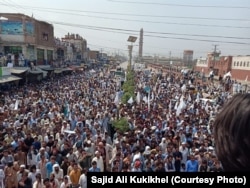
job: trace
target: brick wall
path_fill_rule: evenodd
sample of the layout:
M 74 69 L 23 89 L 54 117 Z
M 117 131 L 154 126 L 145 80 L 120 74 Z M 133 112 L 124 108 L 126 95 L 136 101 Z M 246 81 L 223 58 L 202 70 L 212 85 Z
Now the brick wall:
M 35 24 L 36 43 L 38 45 L 50 47 L 54 47 L 55 46 L 54 37 L 54 30 L 52 25 L 45 22 L 40 21 L 36 21 Z
M 231 72 L 232 76 L 232 79 L 240 80 L 245 81 L 245 80 L 248 75 L 248 81 L 250 81 L 250 71 L 248 70 L 233 69 Z
M 227 72 L 231 70 L 232 60 L 232 56 L 227 56 L 225 57 L 220 57 L 219 60 L 218 60 L 214 62 L 213 59 L 214 58 L 209 58 L 208 65 L 208 67 L 213 67 L 214 69 L 214 71 L 217 76 L 226 74 Z
M 209 72 L 209 68 L 207 67 L 201 67 L 197 66 L 193 69 L 196 71 L 202 72 L 202 70 L 203 68 L 203 72 L 206 74 L 210 73 Z

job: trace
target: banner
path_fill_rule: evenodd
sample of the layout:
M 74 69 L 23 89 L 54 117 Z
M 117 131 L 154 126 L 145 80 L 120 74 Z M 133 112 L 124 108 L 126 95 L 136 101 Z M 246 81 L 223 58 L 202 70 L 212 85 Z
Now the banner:
M 125 186 L 131 186 L 128 184 L 140 184 L 137 186 L 145 186 L 147 183 L 151 186 L 156 186 L 157 188 L 181 187 L 185 187 L 189 186 L 196 187 L 214 187 L 229 186 L 231 183 L 233 187 L 241 188 L 239 187 L 248 187 L 250 186 L 249 182 L 249 178 L 246 173 L 226 173 L 218 172 L 220 173 L 212 172 L 189 173 L 179 172 L 158 172 L 160 173 L 154 172 L 131 172 L 109 173 L 104 173 L 88 172 L 87 177 L 87 187 L 90 188 L 102 187 L 103 188 L 113 186 L 120 186 L 122 183 Z

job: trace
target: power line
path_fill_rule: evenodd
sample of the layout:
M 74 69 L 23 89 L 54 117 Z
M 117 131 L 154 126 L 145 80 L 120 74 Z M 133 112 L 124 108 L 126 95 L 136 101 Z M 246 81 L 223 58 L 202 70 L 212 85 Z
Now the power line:
M 74 27 L 78 27 L 88 29 L 100 31 L 110 32 L 117 33 L 125 34 L 127 35 L 132 33 L 127 33 L 128 31 L 133 32 L 135 32 L 135 30 L 126 30 L 113 28 L 109 28 L 99 27 L 89 26 L 78 24 L 73 24 L 62 22 L 52 22 L 55 24 L 65 25 Z M 222 43 L 237 44 L 246 45 L 250 45 L 250 43 L 242 42 L 224 41 L 211 40 L 201 39 L 186 38 L 180 37 L 169 37 L 165 36 L 149 35 L 143 35 L 145 36 L 159 38 L 177 39 L 182 40 L 196 41 L 207 42 Z M 122 32 L 125 31 L 127 32 Z
M 250 19 L 240 18 L 241 19 L 233 18 L 216 18 L 202 17 L 198 17 L 180 16 L 175 16 L 157 15 L 139 14 L 135 14 L 129 13 L 131 14 L 125 13 L 108 12 L 94 11 L 83 10 L 71 9 L 64 9 L 54 8 L 40 7 L 28 6 L 22 5 L 22 6 L 30 9 L 47 10 L 63 11 L 70 12 L 74 12 L 91 13 L 96 14 L 113 15 L 126 16 L 143 17 L 147 17 L 164 18 L 168 18 L 185 19 L 203 20 L 214 20 L 219 21 L 217 20 L 226 21 L 250 21 Z M 5 5 L 9 6 L 7 4 L 1 3 L 0 4 L 5 6 Z
M 78 14 L 74 13 L 71 13 L 67 15 L 74 15 L 88 17 L 104 19 L 111 20 L 125 21 L 134 22 L 151 23 L 156 24 L 160 24 L 177 25 L 181 25 L 181 26 L 185 25 L 190 26 L 207 27 L 211 27 L 216 28 L 214 27 L 223 28 L 229 28 L 246 29 L 250 29 L 250 27 L 246 26 L 240 26 L 222 25 L 217 25 L 199 24 L 186 23 L 168 22 L 157 21 L 141 20 L 132 19 L 118 18 L 114 18 L 99 16 L 94 16 Z M 44 11 L 46 12 L 50 12 L 62 14 L 64 14 L 61 12 L 51 11 Z M 68 13 L 63 13 L 66 14 Z M 38 11 L 40 11 L 39 9 Z
M 18 10 L 24 10 L 24 12 L 27 12 L 27 9 L 25 9 L 25 6 L 22 6 L 10 0 L 9 1 L 11 2 L 9 3 L 4 0 L 4 2 L 8 3 L 4 5 L 7 5 L 5 6 L 12 7 L 17 7 L 15 8 L 18 12 Z M 69 31 L 64 30 L 66 29 L 60 28 L 61 29 L 67 32 Z M 41 15 L 40 17 L 39 15 L 38 18 L 42 19 Z M 32 15 L 33 17 L 33 13 L 32 11 Z M 1 6 L 1 2 L 0 4 Z
M 121 3 L 132 4 L 149 5 L 167 6 L 181 7 L 198 8 L 213 8 L 230 9 L 250 9 L 250 7 L 240 6 L 232 6 L 216 5 L 197 5 L 181 4 L 165 3 L 149 2 L 140 2 L 130 1 L 114 0 L 108 0 L 108 1 L 116 3 Z
M 115 17 L 117 18 L 112 17 L 114 18 L 109 17 L 97 16 L 86 15 L 75 13 L 67 13 L 58 11 L 46 10 L 42 10 L 39 8 L 34 9 L 34 10 L 46 12 L 50 12 L 60 14 L 80 16 L 87 17 L 102 19 L 111 20 L 125 21 L 132 22 L 138 22 L 147 23 L 160 24 L 177 25 L 185 26 L 183 25 L 190 26 L 207 27 L 211 27 L 216 28 L 214 27 L 221 28 L 226 28 L 243 29 L 250 29 L 250 27 L 246 26 L 240 26 L 222 25 L 218 25 L 200 24 L 196 24 L 179 22 L 181 23 L 175 22 L 167 22 L 159 21 L 141 20 L 135 19 L 119 18 Z
M 163 32 L 147 31 L 145 32 L 147 33 L 156 34 L 173 35 L 178 35 L 197 37 L 204 37 L 215 38 L 219 38 L 236 39 L 249 40 L 250 38 L 244 37 L 238 37 L 226 36 L 210 35 L 191 34 L 172 33 Z M 82 27 L 95 28 L 100 29 L 115 30 L 120 31 L 133 32 L 138 33 L 138 31 L 137 30 L 123 29 L 107 27 L 103 27 L 93 26 L 83 25 L 81 24 Z M 58 24 L 64 24 L 64 22 L 55 22 L 57 21 L 53 22 L 53 23 Z

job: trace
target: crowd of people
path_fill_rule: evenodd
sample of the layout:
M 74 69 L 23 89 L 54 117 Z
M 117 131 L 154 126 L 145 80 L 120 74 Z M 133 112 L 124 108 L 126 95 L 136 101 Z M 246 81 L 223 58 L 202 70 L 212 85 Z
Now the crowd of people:
M 222 105 L 233 96 L 230 91 L 225 91 L 219 82 L 209 82 L 205 84 L 200 83 L 193 79 L 191 71 L 188 75 L 160 74 L 146 74 L 143 70 L 135 72 L 135 99 L 125 104 L 121 104 L 122 84 L 108 68 L 100 68 L 93 71 L 72 72 L 72 74 L 47 80 L 37 84 L 31 84 L 20 87 L 13 87 L 3 93 L 0 111 L 2 119 L 0 127 L 1 151 L 0 187 L 13 188 L 34 188 L 51 187 L 55 188 L 78 187 L 86 188 L 86 177 L 88 172 L 214 172 L 222 172 L 223 168 L 215 152 L 213 129 L 213 122 Z M 122 132 L 114 128 L 111 123 L 119 117 L 124 117 L 128 120 L 129 130 Z

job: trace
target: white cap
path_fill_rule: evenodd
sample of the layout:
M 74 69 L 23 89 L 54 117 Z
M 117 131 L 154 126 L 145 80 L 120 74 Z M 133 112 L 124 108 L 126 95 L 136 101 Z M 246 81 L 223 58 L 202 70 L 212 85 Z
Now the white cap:
M 27 167 L 23 164 L 19 166 L 21 167 L 19 168 L 25 168 Z
M 119 141 L 117 140 L 115 140 L 115 144 L 119 144 Z
M 211 146 L 209 146 L 208 148 L 209 150 L 213 150 L 215 149 Z
M 151 130 L 155 130 L 157 127 L 156 126 L 152 126 L 151 129 Z
M 87 140 L 87 144 L 91 144 L 91 141 L 89 140 Z

